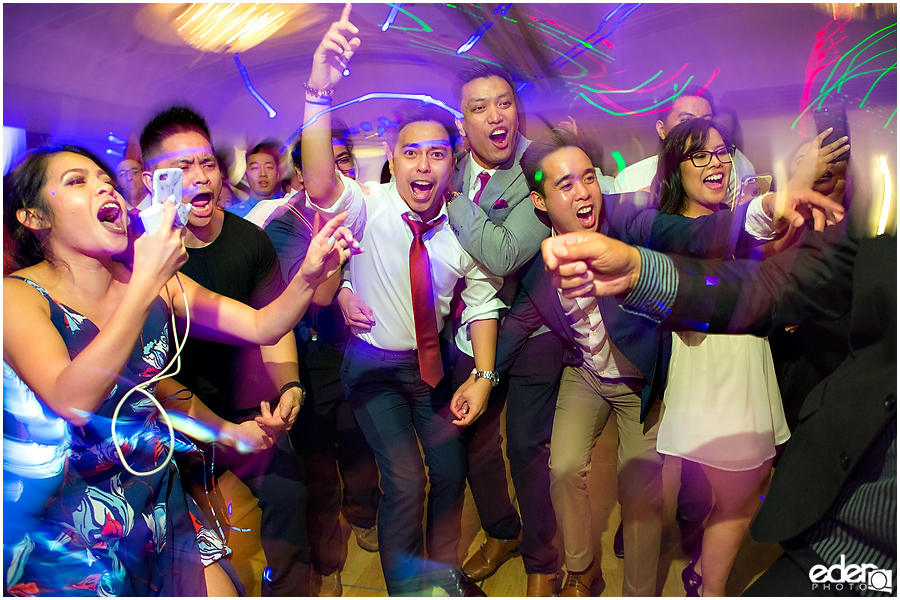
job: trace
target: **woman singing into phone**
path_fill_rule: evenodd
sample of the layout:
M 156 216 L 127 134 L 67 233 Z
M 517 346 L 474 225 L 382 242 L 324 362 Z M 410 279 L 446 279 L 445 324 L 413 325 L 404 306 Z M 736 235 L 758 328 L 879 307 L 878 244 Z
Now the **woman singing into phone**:
M 195 596 L 236 594 L 236 577 L 224 559 L 230 552 L 182 489 L 175 463 L 145 476 L 166 461 L 173 439 L 150 398 L 134 392 L 122 404 L 115 429 L 127 470 L 114 445 L 110 419 L 129 389 L 152 378 L 168 364 L 172 346 L 171 313 L 183 319 L 189 310 L 192 322 L 253 344 L 275 343 L 301 318 L 316 288 L 348 255 L 353 241 L 337 216 L 314 239 L 304 265 L 281 296 L 260 311 L 205 290 L 185 276 L 174 277 L 187 257 L 180 229 L 172 229 L 175 207 L 168 202 L 158 231 L 134 240 L 134 265 L 125 265 L 117 259 L 128 247 L 125 200 L 116 192 L 112 173 L 91 153 L 72 145 L 35 149 L 4 180 L 4 222 L 9 231 L 3 250 L 17 268 L 3 281 L 4 382 L 16 375 L 50 422 L 59 417 L 67 430 L 58 434 L 67 443 L 60 457 L 66 465 L 38 502 L 28 495 L 29 479 L 19 478 L 16 493 L 4 495 L 4 592 L 13 595 Z M 4 437 L 23 434 L 22 420 L 4 413 Z
M 714 502 L 703 536 L 700 560 L 688 564 L 683 575 L 687 595 L 721 596 L 740 544 L 758 507 L 778 446 L 785 443 L 790 435 L 785 419 L 768 342 L 765 338 L 685 332 L 673 335 L 671 360 L 665 397 L 665 412 L 660 425 L 657 446 L 658 452 L 698 463 L 712 486 Z M 696 217 L 728 208 L 725 197 L 732 171 L 732 151 L 727 134 L 707 120 L 693 119 L 676 126 L 666 137 L 660 156 L 654 187 L 662 212 Z

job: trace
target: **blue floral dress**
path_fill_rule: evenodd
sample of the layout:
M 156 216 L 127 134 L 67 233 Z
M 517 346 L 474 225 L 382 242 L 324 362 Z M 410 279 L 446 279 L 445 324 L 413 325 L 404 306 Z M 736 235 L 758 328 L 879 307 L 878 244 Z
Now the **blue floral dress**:
M 174 461 L 156 475 L 137 477 L 124 469 L 113 445 L 110 421 L 117 404 L 130 388 L 155 376 L 166 364 L 170 346 L 170 327 L 166 303 L 158 297 L 143 328 L 139 342 L 111 393 L 84 427 L 73 427 L 46 408 L 4 362 L 4 553 L 5 591 L 7 595 L 206 596 L 203 567 L 230 554 L 221 536 L 211 530 L 195 501 L 184 493 Z M 117 417 L 116 431 L 128 464 L 137 472 L 148 472 L 166 459 L 170 442 L 168 430 L 152 402 L 141 393 L 130 396 Z M 74 358 L 100 331 L 90 320 L 50 298 L 45 290 L 25 279 L 48 299 L 52 320 Z M 176 440 L 176 452 L 197 451 L 195 445 L 179 434 Z M 223 564 L 234 580 L 233 569 Z

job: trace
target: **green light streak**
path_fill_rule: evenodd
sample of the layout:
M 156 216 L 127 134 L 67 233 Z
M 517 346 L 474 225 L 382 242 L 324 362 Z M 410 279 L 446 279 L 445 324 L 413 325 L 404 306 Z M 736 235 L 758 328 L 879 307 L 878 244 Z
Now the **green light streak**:
M 623 112 L 618 112 L 612 111 L 594 102 L 582 92 L 578 92 L 579 97 L 580 96 L 590 104 L 607 113 L 614 116 L 626 116 L 635 115 L 651 111 L 653 109 L 673 100 L 681 94 L 677 93 L 657 103 L 645 108 L 633 111 Z M 687 87 L 693 78 L 691 75 L 682 87 Z
M 897 66 L 896 61 L 891 68 L 885 69 L 883 73 L 876 79 L 866 94 L 863 98 L 860 104 L 861 109 L 872 92 L 875 86 L 889 71 L 893 69 L 896 70 Z
M 570 39 L 599 55 L 603 58 L 613 61 L 613 57 L 594 47 L 594 45 L 588 43 L 572 35 L 567 35 Z
M 579 86 L 583 88 L 596 93 L 608 94 L 619 93 L 631 93 L 636 91 L 642 88 L 657 78 L 661 75 L 663 71 L 661 69 L 659 72 L 644 82 L 633 88 L 629 90 L 599 90 L 595 89 L 583 84 Z
M 798 116 L 792 124 L 791 129 L 795 129 L 804 115 L 817 104 L 821 105 L 834 88 L 852 79 L 859 77 L 876 73 L 881 73 L 875 83 L 883 77 L 888 72 L 897 68 L 897 63 L 891 66 L 885 69 L 878 69 L 855 74 L 850 76 L 845 76 L 832 84 L 828 89 L 820 93 Z M 862 108 L 865 102 L 865 98 L 859 107 Z
M 503 16 L 503 19 L 509 21 L 513 23 L 518 23 L 518 21 L 514 19 L 509 18 L 505 16 Z
M 823 84 L 823 89 L 828 88 L 829 83 L 836 72 L 838 67 L 848 55 L 852 53 L 870 39 L 876 36 L 883 31 L 893 28 L 896 29 L 896 24 L 892 24 L 881 29 L 869 35 L 841 57 L 835 64 L 826 80 Z M 861 52 L 876 42 L 890 34 L 885 34 L 858 52 Z M 856 57 L 854 56 L 850 64 L 845 69 L 845 73 L 847 73 Z
M 612 157 L 616 163 L 617 167 L 620 172 L 626 168 L 626 164 L 622 155 L 617 151 L 612 151 L 611 153 Z
M 398 6 L 399 11 L 406 15 L 415 21 L 420 25 L 421 29 L 417 29 L 410 27 L 404 27 L 393 24 L 389 27 L 392 29 L 399 29 L 405 31 L 420 31 L 425 33 L 429 33 L 433 31 L 433 29 L 427 25 L 424 21 L 403 8 Z M 391 4 L 386 4 L 389 6 L 395 6 Z
M 896 107 L 893 112 L 883 127 L 885 130 L 896 115 L 897 111 Z
M 579 63 L 574 61 L 570 59 L 570 63 L 582 69 L 582 73 L 578 75 L 569 76 L 563 75 L 564 78 L 571 79 L 576 79 L 584 77 L 589 73 L 588 69 Z M 545 44 L 542 44 L 542 46 L 555 53 L 561 55 L 559 56 L 564 56 L 563 52 L 562 52 Z

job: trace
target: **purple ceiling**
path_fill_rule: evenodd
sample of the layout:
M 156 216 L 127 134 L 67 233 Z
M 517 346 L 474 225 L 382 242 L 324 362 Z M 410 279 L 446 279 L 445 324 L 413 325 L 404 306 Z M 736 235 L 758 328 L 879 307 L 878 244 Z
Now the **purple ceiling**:
M 883 111 L 885 120 L 896 107 L 896 46 L 896 15 L 877 19 L 870 7 L 868 18 L 841 24 L 808 4 L 403 4 L 389 30 L 380 31 L 392 8 L 386 4 L 354 4 L 351 20 L 361 28 L 362 47 L 350 65 L 352 72 L 335 94 L 338 103 L 372 92 L 426 93 L 450 103 L 449 79 L 470 60 L 500 60 L 528 82 L 521 93 L 529 124 L 570 115 L 610 132 L 646 127 L 654 118 L 651 108 L 688 83 L 708 85 L 720 106 L 725 105 L 745 119 L 797 115 L 806 85 L 814 98 L 839 58 L 872 33 L 888 27 L 857 63 L 883 51 L 863 67 L 844 58 L 835 77 L 847 72 L 841 98 L 858 106 L 869 89 L 868 108 Z M 177 42 L 164 17 L 179 11 L 180 4 L 3 4 L 3 124 L 21 127 L 50 141 L 75 140 L 101 151 L 109 130 L 122 137 L 138 130 L 154 110 L 178 101 L 194 105 L 207 117 L 216 138 L 241 143 L 272 136 L 284 140 L 301 122 L 302 83 L 306 81 L 311 54 L 328 24 L 339 16 L 342 4 L 304 4 L 285 33 L 239 55 L 255 88 L 278 113 L 273 120 L 246 89 L 232 55 L 204 54 Z M 342 109 L 339 116 L 352 126 L 389 116 L 397 101 L 374 100 Z M 455 51 L 490 22 L 494 22 L 466 54 L 457 55 Z M 585 51 L 569 62 L 560 57 L 579 48 Z

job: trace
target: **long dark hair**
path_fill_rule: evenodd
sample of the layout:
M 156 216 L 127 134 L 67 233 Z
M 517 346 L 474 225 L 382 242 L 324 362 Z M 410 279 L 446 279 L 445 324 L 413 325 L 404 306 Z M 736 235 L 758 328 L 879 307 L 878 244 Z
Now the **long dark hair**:
M 42 192 L 47 180 L 47 166 L 49 158 L 57 154 L 67 152 L 81 155 L 91 160 L 105 171 L 112 181 L 116 181 L 115 176 L 105 163 L 89 151 L 81 147 L 72 145 L 50 145 L 37 148 L 29 152 L 3 179 L 3 219 L 6 232 L 4 236 L 4 274 L 40 263 L 47 258 L 44 247 L 44 233 L 31 230 L 18 221 L 17 214 L 20 209 L 32 210 L 52 225 L 54 216 Z
M 685 195 L 680 167 L 683 159 L 694 152 L 704 150 L 708 141 L 710 128 L 718 131 L 727 147 L 731 146 L 730 134 L 727 130 L 706 119 L 690 119 L 672 128 L 663 141 L 659 156 L 656 175 L 652 184 L 652 196 L 658 199 L 660 212 L 671 214 L 681 214 L 686 210 L 688 205 Z

